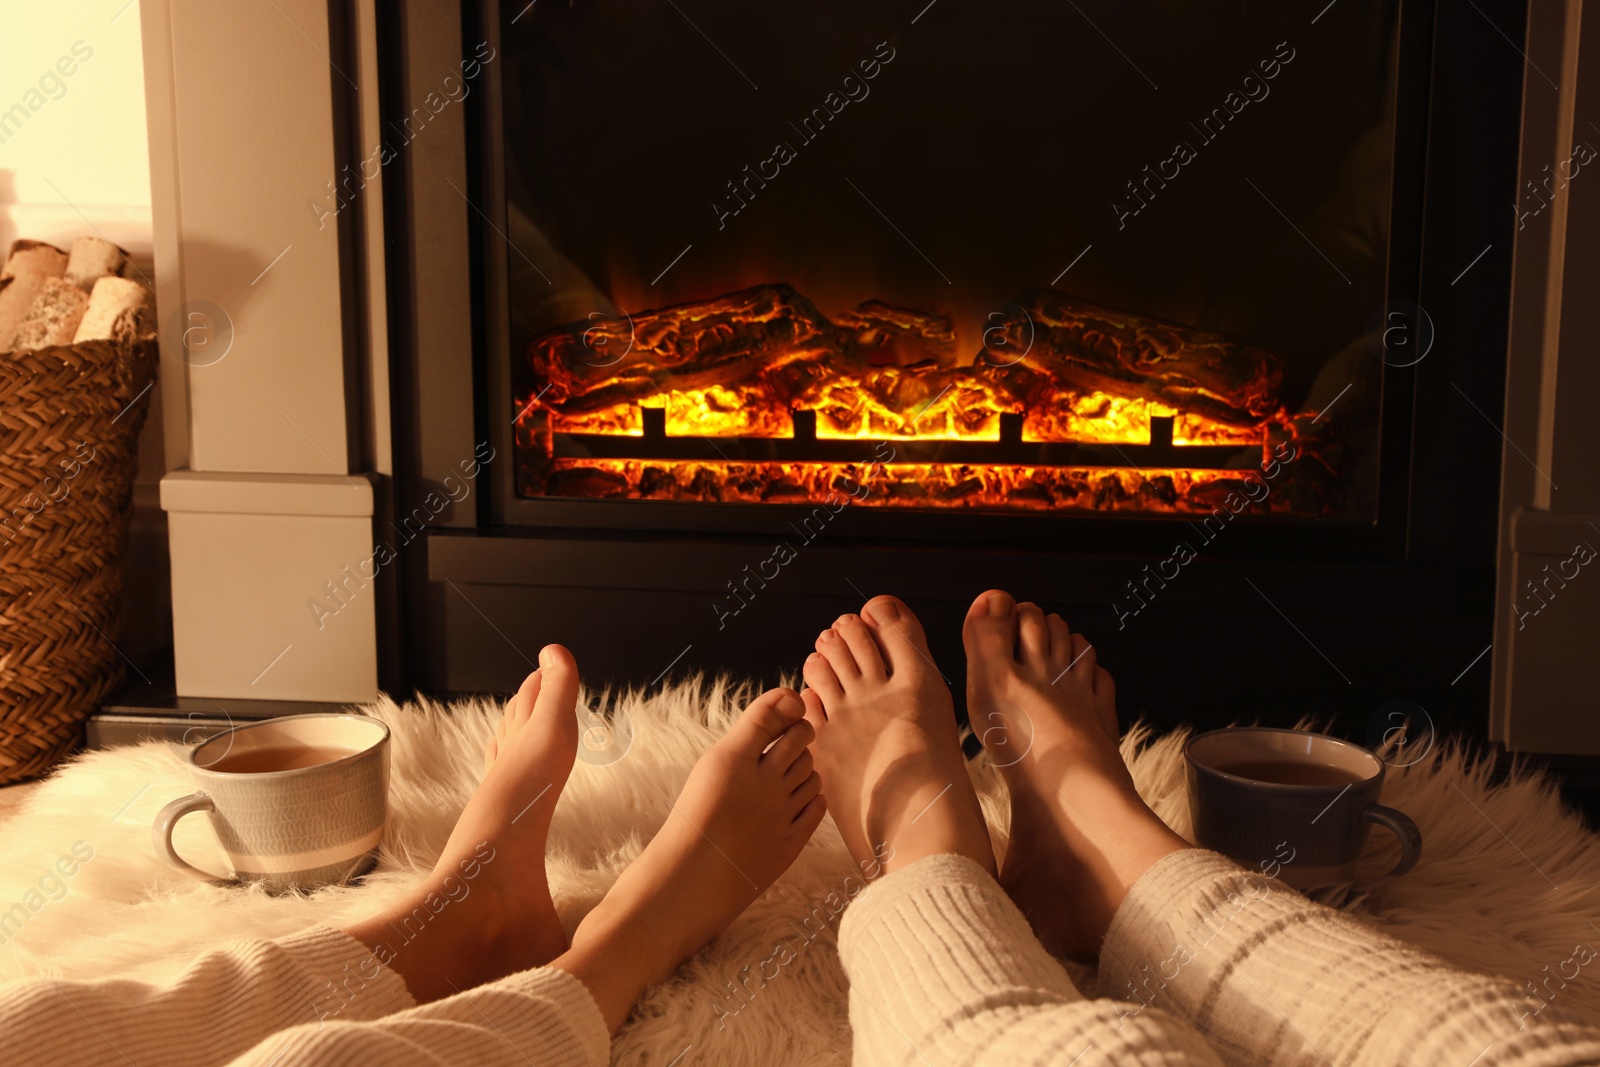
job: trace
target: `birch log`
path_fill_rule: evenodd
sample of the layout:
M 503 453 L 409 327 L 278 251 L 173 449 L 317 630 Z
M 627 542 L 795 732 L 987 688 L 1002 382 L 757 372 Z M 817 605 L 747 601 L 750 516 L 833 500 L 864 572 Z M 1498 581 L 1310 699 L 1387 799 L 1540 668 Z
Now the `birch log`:
M 90 292 L 99 278 L 109 276 L 120 276 L 127 265 L 128 255 L 124 250 L 98 236 L 83 236 L 73 242 L 64 275 L 66 279 L 86 293 Z
M 28 314 L 18 327 L 11 346 L 13 350 L 36 349 L 71 343 L 90 301 L 89 295 L 63 278 L 46 278 Z
M 14 342 L 18 329 L 27 317 L 45 282 L 53 279 L 37 273 L 24 273 L 0 279 L 0 353 L 14 351 Z
M 46 242 L 28 239 L 19 239 L 14 241 L 4 268 L 0 273 L 0 279 L 26 274 L 35 274 L 47 277 L 62 277 L 65 273 L 69 257 L 66 253 Z
M 85 311 L 73 339 L 73 343 L 101 339 L 131 339 L 154 333 L 155 327 L 149 291 L 138 281 L 108 276 L 96 280 Z

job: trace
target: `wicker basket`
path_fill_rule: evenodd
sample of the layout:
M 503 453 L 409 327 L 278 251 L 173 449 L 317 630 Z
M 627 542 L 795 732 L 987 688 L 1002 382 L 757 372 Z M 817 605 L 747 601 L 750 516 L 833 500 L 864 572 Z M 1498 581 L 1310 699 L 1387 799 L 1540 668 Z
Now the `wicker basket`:
M 124 663 L 114 644 L 139 436 L 158 364 L 154 337 L 127 342 L 97 341 L 0 355 L 0 785 L 40 776 L 78 743 L 85 719 L 120 682 Z

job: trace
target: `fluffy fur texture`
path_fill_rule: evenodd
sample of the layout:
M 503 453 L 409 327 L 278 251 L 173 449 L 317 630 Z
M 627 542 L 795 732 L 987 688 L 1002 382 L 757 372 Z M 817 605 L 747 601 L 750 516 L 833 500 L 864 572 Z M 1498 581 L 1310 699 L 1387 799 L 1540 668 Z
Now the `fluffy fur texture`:
M 158 981 L 172 976 L 199 952 L 242 936 L 272 938 L 318 923 L 338 926 L 395 897 L 430 867 L 482 772 L 481 750 L 493 730 L 501 705 L 481 700 L 443 706 L 423 701 L 402 707 L 383 699 L 366 710 L 393 727 L 391 815 L 379 868 L 359 885 L 275 898 L 253 890 L 206 885 L 170 870 L 154 856 L 150 826 L 161 805 L 191 791 L 181 747 L 159 743 L 82 755 L 34 791 L 0 843 L 0 913 L 35 891 L 46 902 L 0 950 L 0 980 L 42 975 L 86 979 L 115 974 Z M 1384 799 L 1414 817 L 1425 837 L 1425 856 L 1416 871 L 1352 906 L 1367 920 L 1458 965 L 1530 983 L 1529 1010 L 1551 1002 L 1600 1023 L 1600 959 L 1575 971 L 1575 946 L 1600 943 L 1589 916 L 1600 915 L 1600 850 L 1577 816 L 1564 810 L 1550 782 L 1523 774 L 1492 788 L 1486 767 L 1449 748 L 1391 773 Z M 697 1062 L 844 1065 L 850 1061 L 845 985 L 834 948 L 839 914 L 861 885 L 831 820 L 827 820 L 791 870 L 726 933 L 643 1000 L 614 1045 L 614 1062 L 665 1066 L 691 1045 Z M 611 763 L 580 759 L 554 816 L 548 863 L 552 892 L 569 932 L 661 825 L 693 762 L 754 694 L 737 683 L 693 679 L 660 692 L 585 698 L 590 714 L 603 708 L 633 733 L 625 755 Z M 1136 727 L 1122 742 L 1141 792 L 1177 831 L 1189 832 L 1179 733 L 1158 737 Z M 1005 787 L 981 759 L 969 766 L 1002 851 L 1006 824 Z M 180 826 L 179 852 L 218 871 L 225 869 L 203 818 L 191 817 Z M 81 841 L 95 853 L 70 879 L 46 878 L 54 861 Z M 1382 870 L 1396 855 L 1387 833 L 1374 831 L 1369 865 Z

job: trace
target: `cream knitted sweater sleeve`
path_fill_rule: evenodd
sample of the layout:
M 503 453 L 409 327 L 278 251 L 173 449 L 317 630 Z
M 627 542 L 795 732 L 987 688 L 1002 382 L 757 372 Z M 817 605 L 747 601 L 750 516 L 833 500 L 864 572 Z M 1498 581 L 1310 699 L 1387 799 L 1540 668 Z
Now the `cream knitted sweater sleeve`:
M 317 927 L 278 941 L 243 941 L 202 955 L 169 985 L 120 980 L 76 981 L 37 979 L 0 987 L 0 1065 L 39 1063 L 86 1065 L 193 1067 L 225 1064 L 330 1067 L 364 1064 L 430 1064 L 442 1067 L 605 1067 L 611 1042 L 601 1013 L 586 988 L 570 974 L 547 968 L 528 971 L 419 1008 L 395 972 L 375 965 L 371 949 L 340 931 Z
M 1142 1067 L 1219 1064 L 1214 1052 L 1192 1028 L 1156 1009 L 1130 1014 L 1114 1001 L 1087 1001 L 1071 983 L 1064 969 L 1044 950 L 1005 893 L 981 867 L 962 856 L 932 856 L 883 877 L 849 907 L 840 927 L 839 952 L 850 983 L 850 1017 L 854 1034 L 854 1062 L 862 1067 L 901 1064 L 929 1067 L 998 1063 L 1011 1067 L 1115 1064 Z
M 1350 916 L 1313 903 L 1274 880 L 1244 870 L 1215 853 L 1187 849 L 1164 858 L 1136 884 L 1114 918 L 1101 952 L 1101 989 L 1124 999 L 1129 1020 L 1162 1008 L 1193 1023 L 1227 1061 L 1245 1064 L 1323 1064 L 1356 1067 L 1414 1064 L 1447 1067 L 1557 1067 L 1600 1063 L 1600 1032 L 1552 1008 L 1538 1012 L 1511 981 L 1454 970 L 1438 958 L 1385 936 Z
M 414 1001 L 399 976 L 384 968 L 372 967 L 371 950 L 344 933 L 327 928 L 316 928 L 276 941 L 242 941 L 198 957 L 174 982 L 162 986 L 127 980 L 78 981 L 35 979 L 0 987 L 0 1064 L 220 1064 L 247 1051 L 268 1035 L 300 1024 L 323 1025 L 328 1019 L 368 1020 L 413 1007 Z
M 459 994 L 373 1021 L 301 1025 L 268 1038 L 233 1063 L 231 1067 L 271 1067 L 275 1064 L 314 1067 L 390 1067 L 413 1064 L 447 1067 L 605 1067 L 610 1061 L 610 1035 L 599 1008 L 586 987 L 574 976 L 554 968 L 536 968 Z

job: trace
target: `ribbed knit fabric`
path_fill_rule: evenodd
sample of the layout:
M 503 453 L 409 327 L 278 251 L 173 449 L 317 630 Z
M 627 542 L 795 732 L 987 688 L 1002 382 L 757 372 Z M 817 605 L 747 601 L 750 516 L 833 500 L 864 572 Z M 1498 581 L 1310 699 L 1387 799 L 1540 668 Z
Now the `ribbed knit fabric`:
M 345 1022 L 300 1026 L 268 1039 L 234 1062 L 233 1067 L 269 1067 L 274 1064 L 314 1067 L 393 1067 L 412 1064 L 457 1067 L 603 1067 L 610 1061 L 610 1036 L 597 1004 L 579 980 L 559 969 L 538 968 L 373 1022 Z
M 1133 1014 L 1112 1000 L 1085 1001 L 1060 965 L 1040 945 L 1020 912 L 986 871 L 965 857 L 943 855 L 926 858 L 882 878 L 850 906 L 840 926 L 839 952 L 850 983 L 850 1015 L 854 1036 L 854 1062 L 859 1065 L 915 1064 L 919 1067 L 974 1064 L 1037 1065 L 1191 1065 L 1203 1067 L 1220 1063 L 1209 1047 L 1189 1026 L 1156 1010 Z
M 1502 980 L 1466 974 L 1209 852 L 1189 849 L 1163 859 L 1136 884 L 1114 919 L 1101 953 L 1101 984 L 1127 1000 L 1085 1000 L 1034 937 L 1022 915 L 983 868 L 959 856 L 932 856 L 880 879 L 851 906 L 840 925 L 839 951 L 848 976 L 857 1065 L 1120 1065 L 1317 1064 L 1341 1067 L 1417 1064 L 1450 1067 L 1571 1067 L 1600 1064 L 1600 1033 Z M 537 968 L 429 1005 L 415 1006 L 398 975 L 372 965 L 369 949 L 341 932 L 321 927 L 275 942 L 245 941 L 201 957 L 173 983 L 29 981 L 0 991 L 0 1063 L 240 1065 L 431 1064 L 440 1067 L 605 1067 L 610 1041 L 601 1013 L 584 985 L 563 971 Z
M 1549 1006 L 1527 995 L 1512 982 L 1456 971 L 1439 959 L 1385 936 L 1349 916 L 1313 903 L 1274 880 L 1244 870 L 1215 853 L 1189 849 L 1164 858 L 1142 877 L 1117 913 L 1103 945 L 1100 972 L 1103 991 L 1127 999 L 1132 1019 L 1162 1008 L 1191 1022 L 1228 1062 L 1247 1064 L 1323 1064 L 1357 1067 L 1415 1064 L 1448 1067 L 1555 1067 L 1600 1063 L 1600 1032 Z M 1592 931 L 1574 930 L 1574 941 L 1588 941 Z
M 397 973 L 375 965 L 371 950 L 345 933 L 329 928 L 315 928 L 277 941 L 243 941 L 204 955 L 165 987 L 125 980 L 79 981 L 32 980 L 0 989 L 0 1064 L 52 1064 L 185 1067 L 289 1065 L 431 1064 L 467 1067 L 602 1067 L 609 1062 L 610 1035 L 597 1005 L 580 981 L 565 972 L 541 967 L 439 1001 L 418 1007 Z
M 325 1019 L 370 1020 L 412 1007 L 415 1003 L 398 974 L 372 965 L 372 950 L 342 932 L 327 928 L 316 928 L 276 941 L 242 941 L 200 957 L 170 985 L 158 986 L 127 980 L 71 981 L 39 979 L 0 988 L 0 1064 L 204 1065 L 226 1063 L 277 1031 Z

